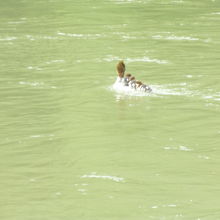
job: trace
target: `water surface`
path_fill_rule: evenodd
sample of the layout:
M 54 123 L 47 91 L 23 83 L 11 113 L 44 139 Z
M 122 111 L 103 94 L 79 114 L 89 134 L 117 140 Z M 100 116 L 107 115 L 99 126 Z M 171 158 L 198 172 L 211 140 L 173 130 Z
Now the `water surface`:
M 15 1 L 0 1 L 0 123 L 1 127 L 0 140 L 1 197 L 0 202 L 0 218 L 6 220 L 79 220 L 143 220 L 148 219 L 169 220 L 174 219 L 211 220 L 220 219 L 219 170 L 219 161 L 220 125 L 219 121 L 220 103 L 219 75 L 220 43 L 220 5 L 218 0 L 193 1 L 189 0 L 93 0 L 78 1 L 60 0 L 21 0 Z M 111 89 L 116 77 L 115 66 L 120 59 L 124 60 L 128 71 L 144 82 L 152 85 L 153 93 L 146 96 L 137 96 L 133 94 L 121 94 Z

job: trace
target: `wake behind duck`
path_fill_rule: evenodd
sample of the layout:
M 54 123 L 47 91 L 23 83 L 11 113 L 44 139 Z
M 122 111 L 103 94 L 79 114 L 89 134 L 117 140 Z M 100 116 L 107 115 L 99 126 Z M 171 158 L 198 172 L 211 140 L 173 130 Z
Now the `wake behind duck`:
M 120 61 L 117 65 L 116 67 L 118 75 L 118 76 L 113 86 L 114 89 L 120 92 L 131 93 L 148 93 L 152 92 L 152 89 L 147 85 L 138 80 L 136 80 L 134 76 L 133 76 L 129 73 L 125 73 L 125 65 L 123 61 Z

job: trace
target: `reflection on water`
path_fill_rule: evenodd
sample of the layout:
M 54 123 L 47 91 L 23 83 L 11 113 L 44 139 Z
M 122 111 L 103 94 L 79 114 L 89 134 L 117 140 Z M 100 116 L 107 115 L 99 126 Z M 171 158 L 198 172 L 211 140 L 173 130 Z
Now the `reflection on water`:
M 159 219 L 199 219 L 204 220 L 220 218 L 218 189 L 219 145 L 219 112 L 220 108 L 219 65 L 219 2 L 211 0 L 198 1 L 184 0 L 139 0 L 71 1 L 67 0 L 39 1 L 19 1 L 1 1 L 0 6 L 0 71 L 1 77 L 0 120 L 1 198 L 0 219 L 11 220 L 49 219 L 53 220 L 68 219 L 114 219 Z M 112 87 L 116 77 L 115 65 L 121 58 L 125 61 L 128 72 L 152 87 L 154 92 L 147 94 L 137 92 L 120 91 Z

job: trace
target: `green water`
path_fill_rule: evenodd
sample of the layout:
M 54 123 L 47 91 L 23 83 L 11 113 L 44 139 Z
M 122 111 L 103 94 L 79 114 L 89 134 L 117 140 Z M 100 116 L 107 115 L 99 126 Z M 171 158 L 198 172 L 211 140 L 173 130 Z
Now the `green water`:
M 220 64 L 220 0 L 80 0 L 7 0 L 0 3 L 0 142 L 0 220 L 146 220 L 150 219 L 167 220 L 215 220 L 220 219 L 220 188 L 219 184 L 220 124 L 219 118 L 220 108 L 219 70 Z M 119 59 L 124 59 L 128 71 L 153 87 L 153 93 L 148 96 L 136 96 L 121 94 L 111 89 L 116 77 L 115 66 Z

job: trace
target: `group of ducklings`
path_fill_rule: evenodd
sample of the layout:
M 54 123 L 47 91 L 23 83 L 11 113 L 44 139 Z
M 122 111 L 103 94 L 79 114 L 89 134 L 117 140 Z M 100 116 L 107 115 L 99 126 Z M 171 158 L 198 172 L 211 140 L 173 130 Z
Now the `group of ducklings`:
M 116 82 L 119 81 L 117 82 L 123 83 L 124 86 L 128 86 L 133 89 L 135 90 L 147 92 L 151 92 L 152 90 L 149 86 L 144 84 L 140 81 L 135 79 L 136 78 L 129 73 L 125 74 L 125 65 L 123 61 L 119 61 L 119 62 L 116 67 L 118 75 L 118 78 Z
M 133 76 L 129 73 L 127 73 L 123 79 L 124 86 L 128 86 L 133 89 L 135 90 L 147 92 L 151 92 L 152 90 L 149 86 L 145 84 L 138 80 L 136 80 L 134 76 Z

